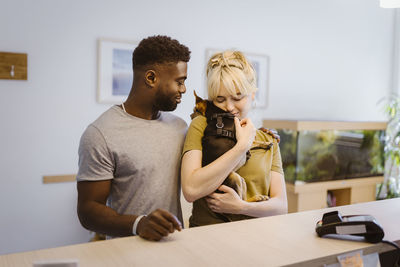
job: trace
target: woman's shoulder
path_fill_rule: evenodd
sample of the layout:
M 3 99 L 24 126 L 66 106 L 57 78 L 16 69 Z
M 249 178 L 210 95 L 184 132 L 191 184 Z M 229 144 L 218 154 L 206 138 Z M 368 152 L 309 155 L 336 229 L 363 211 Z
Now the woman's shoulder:
M 207 120 L 205 116 L 199 115 L 197 116 L 191 121 L 190 128 L 196 128 L 205 129 L 207 125 Z

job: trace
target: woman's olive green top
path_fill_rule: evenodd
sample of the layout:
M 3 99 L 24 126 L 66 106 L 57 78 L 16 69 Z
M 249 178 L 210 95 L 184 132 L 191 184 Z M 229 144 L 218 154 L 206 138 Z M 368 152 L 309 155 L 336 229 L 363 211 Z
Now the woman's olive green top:
M 253 145 L 251 151 L 250 149 L 251 156 L 245 164 L 240 168 L 236 172 L 244 178 L 247 186 L 247 199 L 248 199 L 255 195 L 269 195 L 271 176 L 271 171 L 274 171 L 283 174 L 282 164 L 279 147 L 277 140 L 270 135 L 260 130 L 257 130 L 255 140 L 257 144 Z M 219 223 L 225 222 L 218 213 L 212 212 L 204 198 L 194 201 L 193 206 L 192 215 L 189 220 L 190 227 Z M 203 116 L 198 116 L 193 119 L 187 133 L 182 155 L 191 150 L 202 150 L 202 137 L 207 124 L 206 118 Z M 238 216 L 229 216 L 237 220 L 252 218 L 244 215 L 240 215 Z M 262 148 L 271 143 L 272 143 L 272 147 L 269 149 Z

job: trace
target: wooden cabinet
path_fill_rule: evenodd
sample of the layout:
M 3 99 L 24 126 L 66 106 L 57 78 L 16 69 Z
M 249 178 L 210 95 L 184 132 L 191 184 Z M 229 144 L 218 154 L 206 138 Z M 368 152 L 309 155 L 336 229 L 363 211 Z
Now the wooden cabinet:
M 288 209 L 290 213 L 294 212 L 317 209 L 326 208 L 327 206 L 327 202 L 328 190 L 336 197 L 336 206 L 339 206 L 353 204 L 364 202 L 374 201 L 376 194 L 376 186 L 383 181 L 383 176 L 379 176 L 377 177 L 373 177 L 341 180 L 318 182 L 312 183 L 298 184 L 286 183 L 288 203 Z
M 332 142 L 332 146 L 361 146 L 363 141 L 362 136 L 367 136 L 367 131 L 379 132 L 383 134 L 387 124 L 386 122 L 368 122 L 314 121 L 278 120 L 263 120 L 263 127 L 276 129 L 282 137 L 280 147 L 285 173 L 289 212 L 293 212 L 325 208 L 327 207 L 328 192 L 336 201 L 336 206 L 346 205 L 370 201 L 374 201 L 376 196 L 376 186 L 383 181 L 382 171 L 383 157 L 379 161 L 380 168 L 380 173 L 369 173 L 368 177 L 357 178 L 353 178 L 346 176 L 328 178 L 324 177 L 323 181 L 319 181 L 320 177 L 308 174 L 311 179 L 305 182 L 300 180 L 307 180 L 303 178 L 297 179 L 299 175 L 298 171 L 306 169 L 302 162 L 309 151 L 303 151 L 313 144 L 310 140 L 318 140 L 317 136 L 324 132 L 330 132 L 329 138 L 334 135 L 341 136 L 341 140 L 338 138 Z M 313 157 L 307 161 L 307 169 L 311 165 L 315 166 L 314 170 L 319 167 Z M 357 138 L 358 143 L 352 142 L 356 133 L 358 133 Z M 285 155 L 286 150 L 291 151 L 296 154 Z M 308 145 L 301 145 L 302 140 L 308 141 Z M 285 169 L 291 163 L 291 171 Z M 290 158 L 295 160 L 290 162 L 284 161 Z M 314 139 L 310 139 L 310 134 L 313 134 Z M 361 161 L 361 157 L 353 156 Z M 314 151 L 317 156 L 320 151 Z M 285 139 L 285 134 L 289 132 L 294 134 L 287 134 Z M 364 175 L 356 175 L 356 177 L 365 176 Z M 289 144 L 292 149 L 287 149 Z M 293 139 L 288 140 L 287 136 Z M 379 139 L 375 136 L 375 141 Z M 379 147 L 382 149 L 383 145 Z

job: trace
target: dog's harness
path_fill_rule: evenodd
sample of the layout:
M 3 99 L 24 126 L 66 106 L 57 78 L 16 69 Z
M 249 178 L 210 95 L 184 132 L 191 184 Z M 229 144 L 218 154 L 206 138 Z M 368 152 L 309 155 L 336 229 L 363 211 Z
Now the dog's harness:
M 211 116 L 211 120 L 216 120 L 216 136 L 228 137 L 229 138 L 236 140 L 235 133 L 234 131 L 230 130 L 224 128 L 225 126 L 223 122 L 223 118 L 235 119 L 234 118 L 235 116 L 229 113 L 216 113 Z
M 234 115 L 230 113 L 215 113 L 210 117 L 211 121 L 216 120 L 216 134 L 214 131 L 214 136 L 226 137 L 230 138 L 236 141 L 236 137 L 235 133 L 232 128 L 227 130 L 223 122 L 223 118 L 234 119 Z M 272 142 L 268 142 L 258 141 L 254 140 L 253 145 L 250 149 L 251 150 L 263 149 L 267 151 L 270 150 L 273 145 L 273 143 Z M 250 151 L 247 151 L 247 160 L 250 156 Z M 264 128 L 262 130 L 265 132 Z

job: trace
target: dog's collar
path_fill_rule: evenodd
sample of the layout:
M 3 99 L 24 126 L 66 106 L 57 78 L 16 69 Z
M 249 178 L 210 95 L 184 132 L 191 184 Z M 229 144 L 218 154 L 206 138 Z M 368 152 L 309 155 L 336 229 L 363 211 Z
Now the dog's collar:
M 211 116 L 211 120 L 217 120 L 216 125 L 216 135 L 219 136 L 227 137 L 229 138 L 236 139 L 235 134 L 233 131 L 224 129 L 224 127 L 223 118 L 234 119 L 235 116 L 233 114 L 229 113 L 216 113 Z
M 214 113 L 211 117 L 212 121 L 213 119 L 217 119 L 219 117 L 225 117 L 233 119 L 236 116 L 230 113 L 224 112 L 226 113 Z

